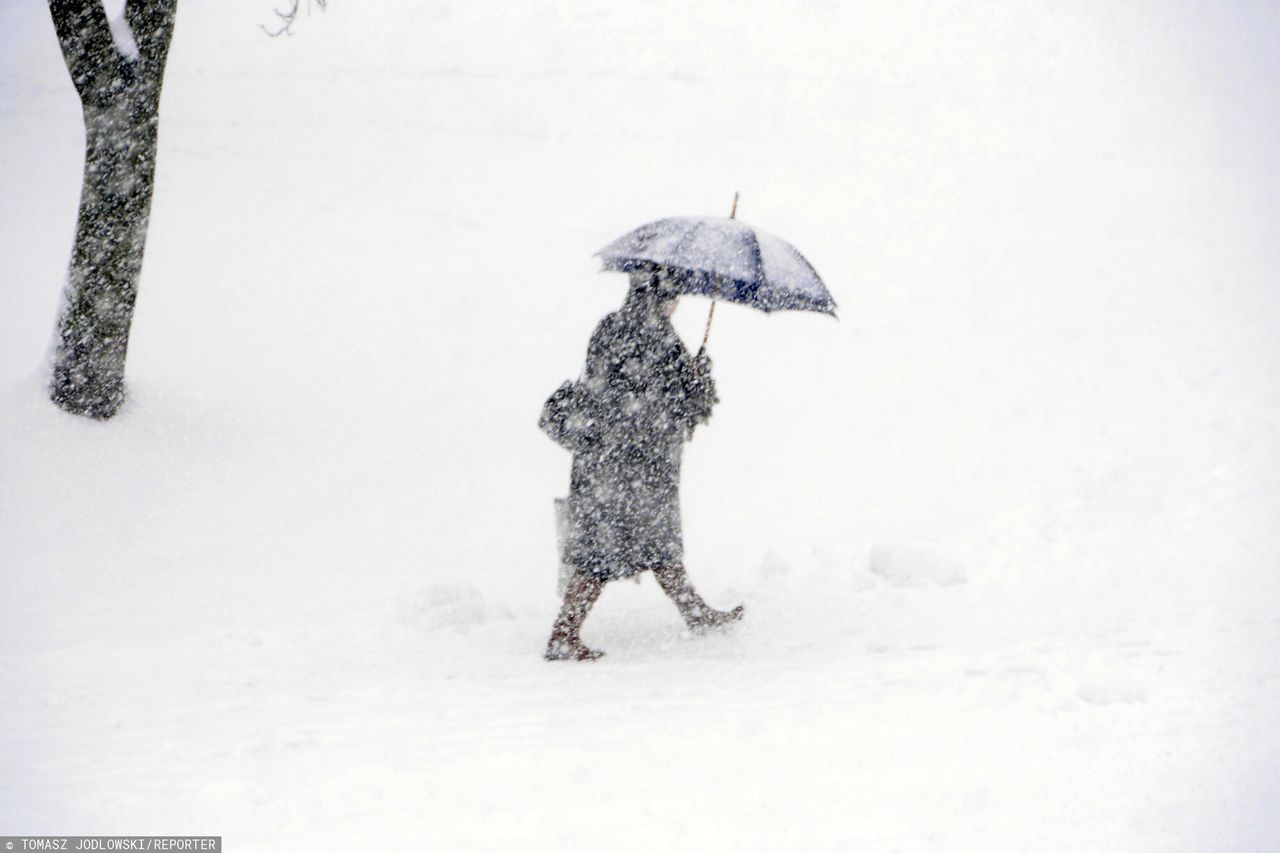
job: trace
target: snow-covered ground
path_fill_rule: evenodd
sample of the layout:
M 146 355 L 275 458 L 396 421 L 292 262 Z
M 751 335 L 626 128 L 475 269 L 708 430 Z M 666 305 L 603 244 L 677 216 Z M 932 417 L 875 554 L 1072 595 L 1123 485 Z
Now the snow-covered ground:
M 41 367 L 69 254 L 82 167 L 80 111 L 43 4 L 4 4 L 0 27 L 0 833 L 222 833 L 228 850 L 336 849 L 1269 850 L 1280 848 L 1280 301 L 1280 49 L 1280 13 L 1266 4 L 964 3 L 765 4 L 736 2 L 331 3 L 284 40 L 263 37 L 269 2 L 183 3 L 166 76 L 157 191 L 129 362 L 130 403 L 108 424 L 63 415 L 44 400 Z M 796 242 L 830 284 L 842 319 L 720 308 L 711 340 L 722 404 L 685 453 L 684 503 L 689 572 L 714 605 L 746 604 L 747 620 L 724 635 L 690 638 L 652 580 L 611 585 L 584 631 L 609 656 L 594 665 L 546 664 L 539 655 L 557 605 L 552 498 L 567 490 L 568 457 L 534 427 L 543 399 L 579 369 L 593 323 L 623 299 L 623 277 L 598 274 L 591 253 L 632 226 L 668 214 L 725 214 L 737 189 L 740 217 Z M 707 303 L 686 299 L 675 320 L 696 346 Z

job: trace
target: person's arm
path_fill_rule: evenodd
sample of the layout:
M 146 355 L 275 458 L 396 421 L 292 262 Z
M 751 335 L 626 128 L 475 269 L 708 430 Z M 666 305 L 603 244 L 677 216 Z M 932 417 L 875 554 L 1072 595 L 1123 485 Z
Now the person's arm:
M 615 360 L 611 351 L 611 345 L 616 333 L 607 317 L 597 327 L 590 340 L 582 377 L 583 384 L 594 394 L 603 394 L 614 372 L 613 360 Z
M 687 427 L 691 436 L 694 427 L 709 420 L 714 406 L 718 401 L 710 358 L 701 350 L 697 356 L 689 356 L 686 352 L 682 353 L 683 378 Z

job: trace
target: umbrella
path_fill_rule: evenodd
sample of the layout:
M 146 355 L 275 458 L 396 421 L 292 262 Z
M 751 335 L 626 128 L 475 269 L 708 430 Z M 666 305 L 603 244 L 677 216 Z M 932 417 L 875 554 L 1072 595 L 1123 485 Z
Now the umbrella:
M 645 224 L 617 239 L 599 251 L 605 270 L 629 272 L 656 264 L 679 272 L 679 287 L 682 293 L 699 294 L 742 304 L 767 312 L 778 310 L 808 310 L 835 315 L 835 302 L 812 266 L 797 249 L 784 240 L 732 217 L 672 217 Z

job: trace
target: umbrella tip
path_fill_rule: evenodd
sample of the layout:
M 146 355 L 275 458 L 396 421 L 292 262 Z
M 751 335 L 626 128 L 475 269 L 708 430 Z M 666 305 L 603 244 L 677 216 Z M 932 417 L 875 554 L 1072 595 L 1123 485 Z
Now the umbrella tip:
M 735 189 L 734 197 L 731 210 L 730 219 L 736 219 L 736 212 L 738 204 L 739 198 L 739 192 Z

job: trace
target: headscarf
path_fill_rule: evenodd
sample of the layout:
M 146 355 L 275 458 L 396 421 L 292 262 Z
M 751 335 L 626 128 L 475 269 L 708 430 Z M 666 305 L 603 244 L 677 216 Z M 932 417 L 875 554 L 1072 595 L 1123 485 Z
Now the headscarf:
M 676 275 L 671 269 L 656 265 L 649 265 L 630 273 L 630 289 L 622 310 L 626 313 L 646 316 L 665 317 L 662 310 L 680 295 Z

